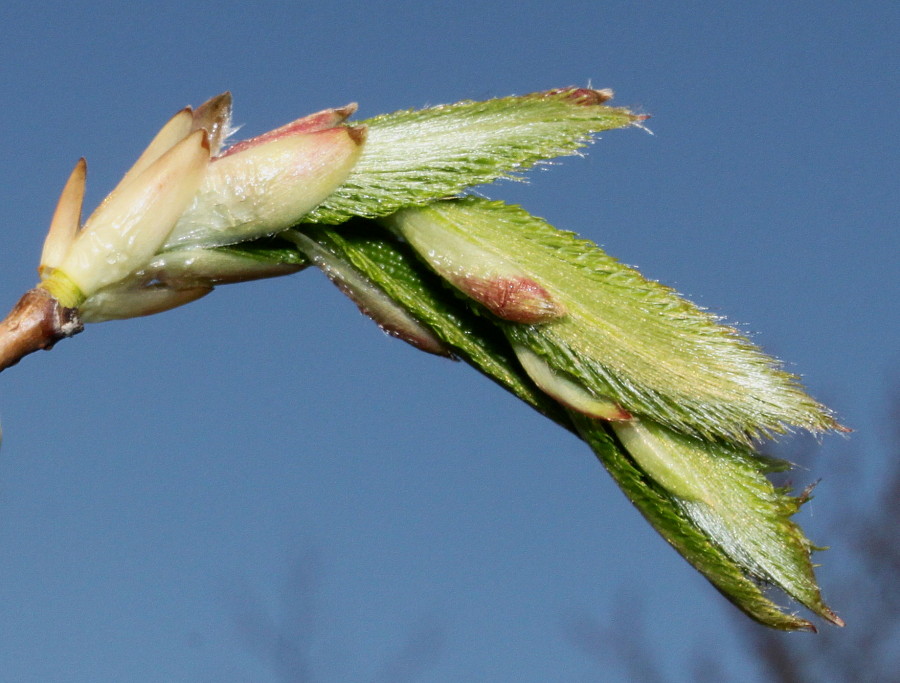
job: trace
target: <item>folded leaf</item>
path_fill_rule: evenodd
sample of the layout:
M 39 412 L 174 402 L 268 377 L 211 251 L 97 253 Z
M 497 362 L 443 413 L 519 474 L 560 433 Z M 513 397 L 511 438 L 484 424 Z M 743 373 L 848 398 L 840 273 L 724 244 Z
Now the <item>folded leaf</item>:
M 532 383 L 496 326 L 447 289 L 435 275 L 422 267 L 408 246 L 395 239 L 370 222 L 359 220 L 337 229 L 318 227 L 303 228 L 303 233 L 387 295 L 435 335 L 453 353 L 551 419 L 584 439 L 639 511 L 665 539 L 731 601 L 752 618 L 768 626 L 786 630 L 815 629 L 809 621 L 785 612 L 763 592 L 763 585 L 774 584 L 823 617 L 840 625 L 840 620 L 822 603 L 809 560 L 810 544 L 789 518 L 802 501 L 775 490 L 763 474 L 782 467 L 745 447 L 698 440 L 652 424 L 598 420 L 563 408 Z
M 555 228 L 518 207 L 472 197 L 405 209 L 383 219 L 384 223 L 401 234 L 438 273 L 457 272 L 447 280 L 454 284 L 470 272 L 487 278 L 479 261 L 479 252 L 487 263 L 501 253 L 534 288 L 539 288 L 565 314 L 537 324 L 513 324 L 509 315 L 498 321 L 516 348 L 530 350 L 558 373 L 561 383 L 578 383 L 594 400 L 615 402 L 623 409 L 698 436 L 744 441 L 795 427 L 818 430 L 837 427 L 829 412 L 805 393 L 793 376 L 780 370 L 778 363 L 734 330 L 677 295 L 673 290 L 650 280 L 605 254 L 596 244 Z M 460 239 L 471 245 L 464 260 L 454 261 Z
M 760 460 L 751 448 L 685 436 L 647 420 L 612 423 L 611 429 L 632 459 L 657 484 L 671 496 L 691 522 L 741 567 L 746 575 L 761 583 L 774 585 L 817 614 L 836 623 L 842 623 L 822 601 L 809 558 L 814 547 L 790 519 L 805 499 L 792 497 L 775 489 L 764 475 L 770 463 Z
M 612 433 L 609 424 L 572 413 L 579 432 L 629 499 L 652 526 L 691 564 L 699 571 L 731 602 L 753 619 L 769 627 L 784 630 L 817 630 L 810 622 L 798 616 L 786 613 L 763 592 L 760 577 L 748 571 L 746 563 L 737 560 L 687 514 L 682 504 L 674 497 L 653 481 L 629 456 Z M 838 624 L 843 623 L 818 600 L 810 601 L 826 618 Z M 809 562 L 801 557 L 796 572 L 802 576 L 811 571 Z M 804 545 L 806 541 L 800 537 L 797 542 Z
M 323 226 L 305 226 L 301 232 L 330 252 L 333 258 L 343 260 L 346 268 L 351 269 L 405 310 L 420 324 L 428 328 L 450 351 L 553 420 L 565 424 L 570 423 L 564 411 L 552 401 L 548 401 L 521 370 L 501 332 L 489 322 L 471 313 L 466 304 L 460 300 L 403 245 L 380 227 L 370 221 L 357 219 L 335 229 Z
M 469 187 L 502 178 L 519 178 L 519 173 L 541 160 L 574 153 L 589 142 L 592 135 L 600 131 L 628 126 L 643 118 L 623 109 L 603 105 L 612 96 L 609 91 L 570 88 L 522 96 L 501 98 L 479 102 L 467 101 L 415 111 L 411 110 L 376 117 L 362 122 L 368 129 L 367 143 L 356 165 L 345 182 L 318 207 L 304 218 L 304 222 L 337 224 L 356 216 L 373 217 L 387 215 L 404 206 L 419 204 L 458 193 Z

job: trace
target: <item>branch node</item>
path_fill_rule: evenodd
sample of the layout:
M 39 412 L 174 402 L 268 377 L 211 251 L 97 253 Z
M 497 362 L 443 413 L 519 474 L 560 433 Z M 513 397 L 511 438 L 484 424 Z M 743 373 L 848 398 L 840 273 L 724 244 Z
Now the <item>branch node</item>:
M 5 319 L 0 324 L 0 371 L 18 363 L 24 356 L 41 349 L 48 350 L 61 339 L 75 335 L 84 329 L 76 308 L 65 308 L 47 290 L 37 287 L 25 293 Z

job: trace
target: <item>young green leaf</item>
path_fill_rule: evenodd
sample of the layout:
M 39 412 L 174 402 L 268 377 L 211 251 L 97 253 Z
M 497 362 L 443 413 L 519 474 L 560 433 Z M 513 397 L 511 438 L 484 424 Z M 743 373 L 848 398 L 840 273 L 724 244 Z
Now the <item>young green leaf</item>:
M 490 182 L 499 178 L 520 178 L 519 173 L 541 160 L 574 153 L 589 142 L 592 135 L 600 131 L 628 126 L 644 118 L 623 109 L 603 105 L 613 95 L 608 91 L 570 88 L 516 97 L 508 97 L 479 102 L 467 101 L 415 111 L 402 111 L 362 121 L 368 129 L 367 143 L 356 165 L 345 182 L 318 207 L 304 218 L 304 222 L 338 224 L 354 216 L 375 217 L 389 214 L 404 206 L 416 205 L 458 193 L 469 187 Z
M 580 434 L 631 502 L 668 543 L 709 580 L 726 598 L 750 617 L 764 625 L 781 630 L 817 630 L 809 621 L 793 614 L 786 613 L 764 593 L 759 575 L 748 570 L 747 562 L 739 561 L 687 513 L 683 503 L 653 480 L 630 456 L 615 437 L 608 423 L 571 413 Z M 788 555 L 801 549 L 794 570 L 804 583 L 811 575 L 810 565 L 802 550 L 808 543 L 795 527 L 791 532 L 793 548 L 787 551 Z M 843 623 L 821 601 L 814 583 L 802 591 L 816 611 L 838 625 Z
M 454 356 L 464 360 L 496 382 L 555 421 L 568 424 L 568 419 L 562 409 L 544 396 L 522 372 L 516 359 L 510 355 L 508 345 L 501 332 L 487 320 L 473 314 L 463 302 L 420 262 L 410 250 L 379 226 L 367 220 L 356 219 L 336 229 L 323 226 L 304 226 L 301 232 L 330 253 L 332 259 L 344 261 L 343 270 L 351 270 L 402 308 L 419 324 L 427 328 Z
M 450 351 L 542 413 L 585 440 L 635 506 L 668 542 L 739 608 L 764 625 L 785 630 L 815 629 L 809 621 L 784 612 L 764 593 L 760 585 L 773 583 L 829 621 L 842 623 L 821 601 L 809 560 L 810 544 L 789 518 L 801 502 L 775 490 L 762 474 L 778 467 L 747 448 L 702 441 L 674 433 L 658 425 L 632 421 L 615 422 L 593 419 L 564 408 L 535 387 L 490 317 L 477 314 L 473 304 L 454 296 L 435 275 L 422 267 L 407 245 L 383 233 L 378 226 L 360 219 L 338 229 L 317 226 L 303 229 L 304 235 L 386 295 L 439 338 Z
M 759 461 L 754 451 L 747 447 L 689 437 L 647 420 L 611 423 L 611 429 L 636 464 L 674 499 L 694 525 L 719 547 L 754 580 L 776 586 L 800 603 L 829 621 L 843 624 L 822 601 L 809 558 L 813 547 L 790 519 L 805 498 L 794 498 L 776 490 L 763 474 L 769 463 Z
M 837 427 L 829 412 L 805 393 L 792 375 L 783 372 L 775 361 L 734 330 L 677 295 L 673 290 L 651 281 L 605 254 L 600 248 L 570 232 L 561 231 L 517 207 L 472 197 L 404 209 L 382 220 L 405 238 L 424 260 L 467 295 L 485 303 L 473 290 L 458 286 L 461 280 L 503 278 L 492 262 L 502 255 L 531 291 L 539 290 L 564 315 L 548 316 L 546 321 L 528 324 L 507 314 L 498 320 L 515 347 L 541 359 L 557 373 L 560 385 L 580 384 L 586 400 L 612 401 L 623 409 L 698 436 L 743 441 L 796 427 L 817 430 Z M 464 258 L 458 259 L 460 240 L 469 246 Z

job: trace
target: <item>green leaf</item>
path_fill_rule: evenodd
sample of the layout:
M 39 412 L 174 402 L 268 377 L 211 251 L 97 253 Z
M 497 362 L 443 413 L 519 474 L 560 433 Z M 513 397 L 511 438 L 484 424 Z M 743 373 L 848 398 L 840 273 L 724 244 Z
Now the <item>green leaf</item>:
M 312 240 L 336 260 L 344 260 L 340 273 L 346 279 L 348 269 L 404 309 L 417 323 L 429 329 L 450 351 L 553 420 L 565 424 L 569 422 L 563 410 L 546 398 L 521 371 L 515 358 L 509 355 L 508 345 L 501 332 L 488 322 L 471 313 L 464 302 L 460 300 L 403 245 L 372 221 L 354 220 L 336 229 L 323 226 L 307 226 L 297 231 Z M 384 328 L 384 322 L 376 317 L 376 322 Z
M 778 629 L 815 629 L 809 621 L 785 612 L 763 592 L 762 585 L 775 584 L 825 618 L 840 624 L 839 619 L 822 603 L 809 560 L 810 544 L 789 518 L 801 501 L 775 490 L 761 473 L 783 466 L 752 452 L 749 448 L 702 441 L 674 433 L 653 423 L 607 422 L 565 410 L 533 384 L 492 319 L 476 312 L 474 303 L 455 296 L 435 275 L 424 268 L 408 247 L 369 221 L 358 220 L 338 229 L 323 227 L 304 228 L 302 233 L 337 260 L 343 260 L 342 272 L 349 268 L 394 301 L 441 340 L 450 351 L 554 421 L 584 439 L 636 507 L 660 534 L 733 603 L 758 622 Z
M 822 601 L 809 557 L 814 548 L 790 518 L 805 499 L 792 497 L 776 490 L 764 475 L 769 463 L 759 461 L 754 451 L 747 447 L 688 437 L 649 421 L 633 420 L 611 424 L 612 431 L 637 465 L 668 493 L 694 525 L 699 529 L 742 569 L 745 575 L 761 583 L 774 585 L 817 614 L 836 623 L 842 623 Z
M 624 109 L 602 105 L 612 95 L 607 91 L 570 88 L 516 97 L 509 97 L 480 102 L 467 101 L 415 111 L 411 110 L 376 117 L 362 122 L 368 129 L 368 136 L 360 158 L 346 182 L 305 218 L 303 222 L 338 224 L 354 216 L 374 217 L 389 214 L 404 206 L 416 205 L 458 193 L 469 187 L 490 182 L 499 178 L 520 178 L 519 173 L 541 160 L 574 153 L 589 142 L 592 135 L 600 131 L 628 126 L 642 119 Z
M 818 430 L 837 427 L 830 413 L 802 390 L 795 377 L 781 370 L 778 363 L 734 330 L 664 286 L 647 279 L 604 253 L 596 244 L 560 230 L 514 206 L 472 197 L 405 209 L 382 220 L 405 238 L 435 270 L 467 295 L 481 301 L 495 316 L 515 347 L 543 360 L 565 390 L 553 395 L 560 400 L 577 384 L 583 391 L 583 403 L 613 401 L 630 414 L 641 415 L 693 435 L 742 441 L 783 432 L 790 427 Z M 527 305 L 538 291 L 552 314 L 531 323 L 512 302 L 519 296 Z M 552 388 L 541 382 L 543 388 L 553 394 Z M 494 289 L 483 283 L 496 281 Z M 466 286 L 474 280 L 479 287 Z
M 786 613 L 763 592 L 760 576 L 748 570 L 747 562 L 739 561 L 709 533 L 708 525 L 700 526 L 687 512 L 683 503 L 656 483 L 635 463 L 612 433 L 609 424 L 575 413 L 571 413 L 579 432 L 629 499 L 646 519 L 674 549 L 699 571 L 731 602 L 751 618 L 769 627 L 784 630 L 817 630 L 810 622 L 798 616 Z M 787 551 L 788 556 L 800 549 L 799 564 L 794 571 L 801 577 L 811 576 L 811 568 L 802 550 L 808 543 L 797 530 L 789 535 L 795 547 Z M 804 588 L 815 597 L 809 601 L 816 611 L 835 623 L 842 623 L 822 602 L 814 582 Z

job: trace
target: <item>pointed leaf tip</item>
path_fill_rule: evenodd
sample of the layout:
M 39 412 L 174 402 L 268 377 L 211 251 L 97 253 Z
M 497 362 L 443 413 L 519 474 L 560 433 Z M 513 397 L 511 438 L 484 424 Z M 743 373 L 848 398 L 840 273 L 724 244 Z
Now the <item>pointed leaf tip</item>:
M 210 138 L 211 154 L 217 154 L 232 131 L 231 125 L 232 99 L 231 93 L 227 91 L 206 101 L 193 111 L 192 130 L 206 129 Z
M 42 251 L 39 268 L 39 272 L 43 278 L 63 260 L 79 229 L 80 225 L 86 181 L 86 160 L 82 157 L 76 164 L 65 185 L 58 201 Z
M 348 126 L 346 128 L 347 135 L 358 145 L 363 145 L 368 137 L 368 126 L 361 124 L 360 125 Z
M 539 93 L 540 96 L 549 96 L 554 97 L 562 94 L 565 99 L 580 105 L 589 106 L 601 105 L 615 97 L 612 89 L 599 89 L 571 87 L 552 90 L 545 93 Z
M 123 177 L 119 184 L 119 188 L 126 182 L 139 175 L 164 154 L 177 144 L 186 138 L 192 132 L 193 114 L 191 107 L 185 107 L 174 115 L 159 131 L 132 166 Z
M 844 620 L 831 610 L 827 610 L 827 613 L 822 615 L 825 618 L 831 623 L 836 626 L 841 627 L 845 627 L 846 624 Z

